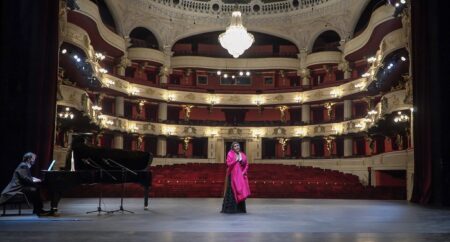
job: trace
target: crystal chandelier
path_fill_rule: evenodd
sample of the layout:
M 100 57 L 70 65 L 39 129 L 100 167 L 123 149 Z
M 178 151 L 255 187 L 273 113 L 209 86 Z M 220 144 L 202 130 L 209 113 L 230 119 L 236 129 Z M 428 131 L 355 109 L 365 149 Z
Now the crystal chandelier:
M 248 33 L 246 28 L 242 25 L 241 11 L 233 11 L 232 14 L 230 26 L 227 27 L 225 32 L 219 35 L 219 41 L 223 48 L 227 49 L 227 50 L 234 58 L 238 58 L 246 50 L 251 46 L 254 41 L 254 37 L 252 34 Z

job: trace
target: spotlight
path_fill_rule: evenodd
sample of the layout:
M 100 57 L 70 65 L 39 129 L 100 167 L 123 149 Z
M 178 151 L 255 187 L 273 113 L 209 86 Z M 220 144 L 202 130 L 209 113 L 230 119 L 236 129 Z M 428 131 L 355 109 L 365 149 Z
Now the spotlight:
M 232 79 L 235 79 L 235 75 L 232 75 Z
M 248 70 L 246 73 L 246 76 L 250 76 L 250 72 Z
M 62 49 L 61 53 L 64 54 L 68 53 L 67 52 L 67 49 Z
M 401 5 L 397 2 L 395 5 L 395 7 L 399 7 Z
M 221 71 L 219 69 L 217 72 L 217 75 L 221 75 Z
M 241 71 L 239 73 L 240 76 L 243 76 L 244 73 Z
M 224 74 L 224 76 L 223 74 L 224 78 L 228 78 L 228 74 Z
M 401 60 L 404 61 L 406 61 L 406 58 L 403 56 L 401 56 Z
M 400 0 L 401 3 L 404 4 L 406 3 L 406 0 Z

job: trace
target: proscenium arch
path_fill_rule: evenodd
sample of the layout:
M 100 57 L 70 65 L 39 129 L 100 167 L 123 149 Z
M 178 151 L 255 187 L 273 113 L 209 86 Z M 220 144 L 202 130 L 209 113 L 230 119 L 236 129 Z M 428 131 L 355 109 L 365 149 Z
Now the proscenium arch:
M 161 43 L 158 39 L 157 35 L 156 35 L 149 29 L 147 27 L 137 26 L 138 27 L 134 27 L 130 32 L 128 36 L 130 39 L 137 35 L 141 35 L 142 34 L 147 35 L 144 37 L 149 39 L 140 39 L 145 41 L 146 46 L 143 47 L 145 48 L 149 48 L 161 50 Z

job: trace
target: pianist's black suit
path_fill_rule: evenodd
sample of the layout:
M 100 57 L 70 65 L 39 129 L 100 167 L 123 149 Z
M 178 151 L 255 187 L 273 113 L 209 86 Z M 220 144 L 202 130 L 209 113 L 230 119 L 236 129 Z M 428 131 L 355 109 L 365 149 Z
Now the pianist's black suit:
M 12 178 L 10 182 L 1 193 L 0 204 L 5 202 L 19 192 L 25 193 L 28 199 L 32 200 L 35 213 L 42 211 L 43 206 L 42 201 L 40 195 L 40 190 L 38 184 L 34 183 L 29 166 L 26 162 L 21 162 L 15 170 Z

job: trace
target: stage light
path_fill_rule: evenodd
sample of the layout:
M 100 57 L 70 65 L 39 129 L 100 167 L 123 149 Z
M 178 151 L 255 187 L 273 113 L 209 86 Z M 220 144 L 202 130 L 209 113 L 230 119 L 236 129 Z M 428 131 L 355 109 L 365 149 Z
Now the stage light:
M 224 78 L 228 78 L 228 74 L 224 74 L 223 76 Z
M 401 58 L 402 61 L 406 61 L 406 59 L 403 55 Z
M 217 75 L 221 75 L 221 71 L 219 69 L 217 72 Z
M 239 73 L 240 76 L 243 76 L 244 73 L 241 71 Z
M 68 53 L 67 52 L 67 49 L 62 49 L 61 53 L 64 54 Z
M 250 76 L 250 72 L 248 70 L 246 73 L 246 76 Z

